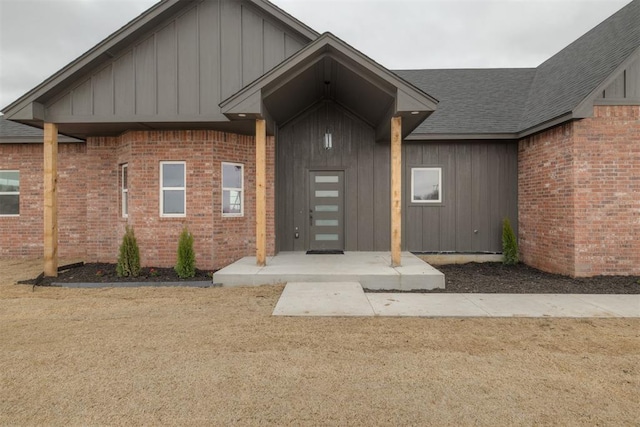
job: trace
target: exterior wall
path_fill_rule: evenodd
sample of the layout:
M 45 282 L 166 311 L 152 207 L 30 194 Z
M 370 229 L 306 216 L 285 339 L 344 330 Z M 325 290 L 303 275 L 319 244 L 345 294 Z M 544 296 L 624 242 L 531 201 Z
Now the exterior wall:
M 229 264 L 242 257 L 255 255 L 255 143 L 252 137 L 212 131 L 143 131 L 127 133 L 119 137 L 92 137 L 84 144 L 61 144 L 59 158 L 59 256 L 64 257 L 79 257 L 88 262 L 115 262 L 126 223 L 134 227 L 141 253 L 141 261 L 144 266 L 172 267 L 175 263 L 179 235 L 185 224 L 193 234 L 197 265 L 201 269 L 217 269 Z M 4 256 L 41 257 L 43 252 L 42 177 L 42 144 L 1 144 L 0 169 L 19 169 L 21 173 L 21 215 L 17 218 L 0 218 L 0 254 Z M 186 161 L 186 218 L 161 218 L 159 208 L 160 181 L 159 163 L 166 160 Z M 223 161 L 244 164 L 244 217 L 222 218 L 221 165 Z M 274 197 L 275 147 L 273 138 L 267 138 L 267 251 L 269 256 L 275 253 Z M 123 163 L 128 163 L 129 185 L 129 218 L 122 218 L 119 167 Z
M 513 142 L 441 141 L 403 143 L 403 249 L 418 252 L 456 252 L 477 253 L 502 251 L 501 234 L 503 218 L 509 217 L 517 233 L 517 144 Z M 308 171 L 315 169 L 343 170 L 345 174 L 345 249 L 351 251 L 390 251 L 390 150 L 388 144 L 376 143 L 373 129 L 334 104 L 321 104 L 280 129 L 278 140 L 278 229 L 279 251 L 300 251 L 309 249 Z M 441 167 L 443 175 L 443 203 L 435 205 L 414 204 L 410 202 L 411 167 Z M 323 134 L 328 127 L 333 135 L 333 148 L 327 151 L 321 146 Z M 296 226 L 301 235 L 297 240 L 294 236 Z
M 405 143 L 403 155 L 404 181 L 403 207 L 404 217 L 403 233 L 407 249 L 414 252 L 502 253 L 502 220 L 508 216 L 517 236 L 518 213 L 517 208 L 517 143 L 511 142 L 469 141 L 426 141 Z M 438 167 L 442 169 L 442 203 L 432 204 L 411 203 L 411 171 L 412 167 Z
M 253 137 L 210 131 L 154 131 L 150 132 L 129 132 L 118 138 L 89 138 L 87 142 L 89 158 L 104 163 L 93 172 L 92 179 L 101 184 L 93 191 L 88 191 L 88 206 L 104 206 L 90 209 L 87 218 L 90 230 L 95 233 L 87 249 L 88 258 L 97 261 L 116 262 L 118 249 L 126 224 L 133 225 L 140 249 L 142 265 L 166 267 L 175 265 L 178 238 L 184 225 L 194 234 L 197 267 L 203 269 L 221 268 L 245 256 L 255 256 L 255 143 Z M 186 218 L 160 218 L 160 161 L 186 161 Z M 244 217 L 222 217 L 221 165 L 223 161 L 244 164 Z M 274 138 L 268 138 L 267 183 L 267 217 L 268 255 L 275 253 L 274 199 Z M 128 163 L 129 201 L 129 218 L 121 218 L 119 164 Z
M 594 108 L 594 117 L 574 123 L 575 158 L 574 162 L 575 174 L 575 275 L 580 276 L 589 276 L 603 274 L 625 274 L 640 275 L 640 106 L 603 106 Z
M 574 207 L 573 124 L 569 123 L 523 139 L 519 144 L 518 169 L 518 187 L 519 245 L 521 253 L 521 260 L 527 264 L 545 271 L 574 275 L 575 258 L 574 233 Z
M 546 271 L 577 276 L 640 274 L 640 161 L 640 106 L 595 106 L 594 117 L 566 124 L 522 140 L 519 147 L 519 185 L 520 249 L 525 263 Z
M 39 144 L 0 144 L 0 169 L 20 170 L 20 215 L 16 217 L 0 217 L 0 256 L 5 257 L 36 258 L 43 256 L 43 186 L 43 146 Z M 86 202 L 85 198 L 86 186 L 85 166 L 86 162 L 86 145 L 74 144 L 59 144 L 58 180 L 59 184 L 59 238 L 58 255 L 63 258 L 83 258 L 86 240 Z
M 344 242 L 346 251 L 388 251 L 390 247 L 390 217 L 389 144 L 376 144 L 374 129 L 333 103 L 320 103 L 314 108 L 279 130 L 277 147 L 278 155 L 277 180 L 278 184 L 278 251 L 303 251 L 309 249 L 309 209 L 308 176 L 309 170 L 343 170 L 345 179 L 344 198 Z M 333 135 L 333 149 L 325 150 L 322 146 L 322 138 L 328 127 Z M 297 240 L 294 234 L 297 226 L 300 236 Z

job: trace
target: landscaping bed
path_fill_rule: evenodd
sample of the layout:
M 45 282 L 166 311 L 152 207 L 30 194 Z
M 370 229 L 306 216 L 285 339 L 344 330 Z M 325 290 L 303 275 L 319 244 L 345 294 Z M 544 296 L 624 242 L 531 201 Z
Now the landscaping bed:
M 454 293 L 566 293 L 599 294 L 640 294 L 640 276 L 601 276 L 589 278 L 574 278 L 548 273 L 520 264 L 513 266 L 507 266 L 500 263 L 468 263 L 464 264 L 441 265 L 436 267 L 445 274 L 445 289 L 412 291 L 413 292 Z M 196 277 L 188 279 L 180 279 L 173 268 L 143 268 L 138 277 L 117 277 L 115 264 L 99 263 L 89 263 L 62 271 L 56 278 L 43 278 L 27 280 L 22 283 L 46 286 L 56 283 L 108 283 L 131 282 L 192 282 L 196 281 L 211 282 L 213 271 L 196 270 Z
M 584 294 L 640 294 L 640 276 L 601 276 L 586 278 L 575 278 L 543 272 L 520 263 L 514 266 L 507 266 L 501 263 L 467 263 L 436 266 L 445 276 L 445 290 L 427 291 L 428 292 L 469 293 L 541 293 Z
M 136 277 L 119 277 L 116 272 L 116 264 L 104 263 L 87 263 L 59 271 L 58 277 L 44 277 L 40 276 L 36 278 L 20 282 L 20 283 L 44 286 L 50 286 L 55 283 L 111 283 L 134 282 L 192 282 L 196 281 L 211 282 L 213 272 L 209 271 L 196 269 L 195 277 L 183 279 L 179 277 L 173 268 L 147 267 L 141 269 L 140 274 Z

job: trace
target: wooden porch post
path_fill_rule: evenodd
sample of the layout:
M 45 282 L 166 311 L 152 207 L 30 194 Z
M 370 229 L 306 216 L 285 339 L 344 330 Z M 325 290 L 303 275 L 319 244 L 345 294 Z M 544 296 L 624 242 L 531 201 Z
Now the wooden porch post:
M 266 265 L 266 123 L 264 119 L 257 119 L 256 122 L 256 261 L 258 266 L 262 266 Z
M 58 231 L 57 208 L 57 174 L 58 152 L 58 128 L 57 124 L 51 123 L 44 123 L 44 233 L 44 276 L 57 277 L 58 259 Z
M 402 124 L 402 117 L 392 117 L 391 122 L 391 163 L 390 167 L 391 175 L 391 264 L 393 268 L 401 265 L 401 226 L 402 218 L 401 214 L 402 190 L 402 138 L 401 134 Z

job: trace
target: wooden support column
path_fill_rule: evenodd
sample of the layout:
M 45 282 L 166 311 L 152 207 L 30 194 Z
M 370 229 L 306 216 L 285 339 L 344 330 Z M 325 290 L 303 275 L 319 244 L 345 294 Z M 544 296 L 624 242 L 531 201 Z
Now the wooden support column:
M 266 266 L 266 121 L 262 119 L 257 119 L 256 122 L 256 261 L 258 266 Z
M 390 167 L 391 175 L 391 264 L 393 268 L 401 265 L 401 233 L 402 211 L 402 143 L 401 129 L 402 129 L 402 117 L 392 117 L 391 122 L 391 163 Z
M 58 259 L 58 250 L 57 185 L 58 143 L 58 128 L 57 124 L 49 123 L 44 123 L 44 276 L 57 277 Z

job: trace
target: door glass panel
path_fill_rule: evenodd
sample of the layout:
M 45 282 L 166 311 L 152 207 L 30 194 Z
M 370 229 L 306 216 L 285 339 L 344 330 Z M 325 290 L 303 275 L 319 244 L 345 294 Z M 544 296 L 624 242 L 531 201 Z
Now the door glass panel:
M 339 221 L 337 220 L 316 220 L 315 223 L 316 226 L 337 226 L 339 225 Z
M 337 241 L 340 239 L 339 238 L 338 234 L 316 234 L 315 236 L 317 241 Z
M 337 176 L 316 176 L 315 178 L 315 182 L 318 183 L 338 183 L 339 181 L 339 177 Z
M 338 212 L 339 208 L 338 205 L 316 205 L 315 207 L 315 211 L 320 212 Z
M 315 192 L 315 196 L 318 197 L 333 197 L 337 198 L 339 195 L 339 191 L 335 190 L 318 190 L 316 191 Z

